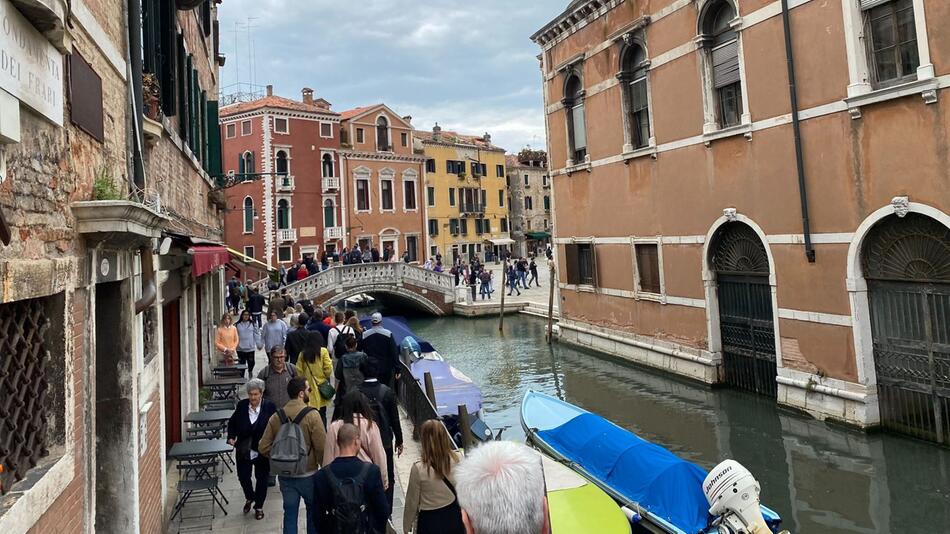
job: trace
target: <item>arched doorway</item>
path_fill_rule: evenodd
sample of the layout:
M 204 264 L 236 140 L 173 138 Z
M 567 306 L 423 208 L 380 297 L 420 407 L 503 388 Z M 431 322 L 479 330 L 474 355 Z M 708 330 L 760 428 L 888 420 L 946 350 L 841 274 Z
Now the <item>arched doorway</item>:
M 881 421 L 884 428 L 939 443 L 950 443 L 950 228 L 925 215 L 910 213 L 902 218 L 892 214 L 873 227 L 865 239 L 861 254 L 862 265 L 868 288 L 874 361 L 878 387 Z
M 711 249 L 710 266 L 716 274 L 723 362 L 726 383 L 736 388 L 773 397 L 777 396 L 776 376 L 777 372 L 774 326 L 768 253 L 759 237 L 751 227 L 741 222 L 730 222 L 719 228 L 713 238 Z

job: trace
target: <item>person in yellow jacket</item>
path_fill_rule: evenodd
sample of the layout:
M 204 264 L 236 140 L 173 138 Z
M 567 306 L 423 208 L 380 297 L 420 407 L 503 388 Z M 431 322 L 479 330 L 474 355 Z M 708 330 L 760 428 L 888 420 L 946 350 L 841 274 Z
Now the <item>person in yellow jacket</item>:
M 326 427 L 327 421 L 327 407 L 333 398 L 324 398 L 320 391 L 320 385 L 325 383 L 329 385 L 333 372 L 333 366 L 328 349 L 312 338 L 308 340 L 298 359 L 297 366 L 301 377 L 305 378 L 310 384 L 312 393 L 309 398 L 309 406 L 317 409 Z

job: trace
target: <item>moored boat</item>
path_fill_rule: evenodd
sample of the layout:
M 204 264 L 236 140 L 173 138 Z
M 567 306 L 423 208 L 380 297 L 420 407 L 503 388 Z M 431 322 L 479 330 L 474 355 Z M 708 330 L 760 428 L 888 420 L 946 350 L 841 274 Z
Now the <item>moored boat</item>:
M 538 392 L 528 391 L 523 399 L 521 413 L 522 425 L 530 441 L 544 452 L 561 461 L 599 486 L 630 511 L 628 515 L 649 531 L 673 534 L 714 533 L 755 533 L 776 532 L 781 520 L 775 512 L 758 504 L 758 484 L 742 466 L 730 460 L 722 463 L 710 473 L 693 463 L 683 460 L 661 446 L 649 442 L 597 415 L 571 404 Z
M 551 534 L 630 534 L 631 528 L 626 516 L 617 503 L 605 492 L 592 482 L 546 455 L 542 455 L 542 463 L 546 485 L 549 514 L 551 525 Z

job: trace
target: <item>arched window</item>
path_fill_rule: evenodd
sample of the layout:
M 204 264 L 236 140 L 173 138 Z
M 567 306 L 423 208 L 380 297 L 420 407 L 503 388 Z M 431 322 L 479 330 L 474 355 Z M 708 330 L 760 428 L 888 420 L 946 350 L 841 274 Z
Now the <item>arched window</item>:
M 255 173 L 254 158 L 253 152 L 248 151 L 239 156 L 239 165 L 238 174 L 251 174 Z
M 627 129 L 626 142 L 630 149 L 649 146 L 651 135 L 650 115 L 647 85 L 647 69 L 648 65 L 644 48 L 635 42 L 625 48 L 622 54 L 620 72 L 617 76 L 621 83 L 624 101 L 625 124 Z
M 326 178 L 335 177 L 334 169 L 334 165 L 333 156 L 329 154 L 324 154 L 322 160 L 322 165 L 323 177 Z
M 565 98 L 561 101 L 566 111 L 569 149 L 569 164 L 579 164 L 585 162 L 587 154 L 585 114 L 584 107 L 585 92 L 580 78 L 576 72 L 570 72 L 565 83 Z
M 244 226 L 244 233 L 253 233 L 254 206 L 253 199 L 250 197 L 245 197 L 243 204 Z
M 280 199 L 277 204 L 277 228 L 280 230 L 285 230 L 290 228 L 290 207 L 289 202 L 285 199 Z
M 702 40 L 707 62 L 707 73 L 713 93 L 712 102 L 715 108 L 715 119 L 720 129 L 739 124 L 743 113 L 741 81 L 738 53 L 739 49 L 738 33 L 730 24 L 736 17 L 736 10 L 729 0 L 716 0 L 708 3 L 703 12 L 701 22 Z
M 276 172 L 280 175 L 285 175 L 289 174 L 289 164 L 287 152 L 283 150 L 279 150 L 276 154 Z
M 380 151 L 387 151 L 391 150 L 389 143 L 389 123 L 385 116 L 380 116 L 377 120 L 376 124 L 377 134 L 377 149 Z
M 328 199 L 324 201 L 324 226 L 327 228 L 336 227 L 336 213 L 335 206 L 332 200 Z

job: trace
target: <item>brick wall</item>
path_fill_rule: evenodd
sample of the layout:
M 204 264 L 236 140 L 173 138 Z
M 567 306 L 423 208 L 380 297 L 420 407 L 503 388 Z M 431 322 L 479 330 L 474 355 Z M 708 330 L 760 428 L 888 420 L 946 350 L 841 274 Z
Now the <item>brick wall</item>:
M 163 520 L 163 505 L 164 491 L 162 485 L 161 469 L 163 464 L 162 457 L 164 453 L 163 441 L 161 435 L 160 400 L 157 390 L 150 399 L 151 407 L 147 415 L 147 435 L 139 438 L 147 440 L 147 449 L 145 453 L 139 460 L 139 484 L 140 528 L 143 533 L 161 532 Z
M 83 477 L 76 477 L 56 501 L 30 530 L 29 534 L 80 534 L 84 533 L 83 522 Z

